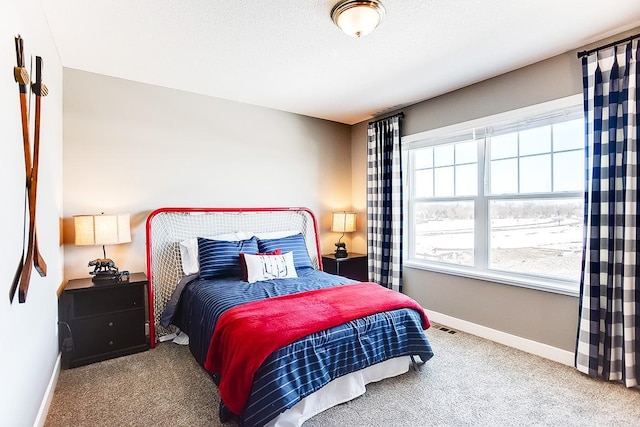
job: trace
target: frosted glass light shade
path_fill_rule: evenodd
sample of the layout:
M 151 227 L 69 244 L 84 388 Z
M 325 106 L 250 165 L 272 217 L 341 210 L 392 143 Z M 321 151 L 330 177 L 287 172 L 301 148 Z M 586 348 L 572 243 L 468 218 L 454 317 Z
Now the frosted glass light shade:
M 333 214 L 331 231 L 336 232 L 352 232 L 356 231 L 356 213 L 350 212 L 334 212 Z
M 382 4 L 376 0 L 363 1 L 347 0 L 336 4 L 332 10 L 331 15 L 333 22 L 347 34 L 353 37 L 362 37 L 372 32 L 381 22 L 385 14 L 385 10 Z
M 131 242 L 130 225 L 130 214 L 120 214 L 118 215 L 84 215 L 74 216 L 75 240 L 75 245 L 108 245 L 126 243 Z

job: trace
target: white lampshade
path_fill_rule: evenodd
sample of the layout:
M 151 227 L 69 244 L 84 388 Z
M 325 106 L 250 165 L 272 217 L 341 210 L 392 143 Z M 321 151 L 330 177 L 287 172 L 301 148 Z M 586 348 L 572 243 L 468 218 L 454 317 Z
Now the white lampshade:
M 336 232 L 352 232 L 356 231 L 356 213 L 352 212 L 334 212 L 333 214 L 331 231 Z
M 118 215 L 82 215 L 74 216 L 75 240 L 75 245 L 111 245 L 131 242 L 130 225 L 130 214 L 120 214 Z
M 347 34 L 353 37 L 362 37 L 372 32 L 381 22 L 385 14 L 385 10 L 380 1 L 374 0 L 365 1 L 345 0 L 335 5 L 331 13 L 332 21 Z

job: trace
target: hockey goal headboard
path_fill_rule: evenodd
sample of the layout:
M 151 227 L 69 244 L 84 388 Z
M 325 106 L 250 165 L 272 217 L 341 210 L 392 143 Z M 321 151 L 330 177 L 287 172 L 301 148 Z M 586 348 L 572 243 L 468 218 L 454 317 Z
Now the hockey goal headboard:
M 259 233 L 296 230 L 304 235 L 310 257 L 316 269 L 322 269 L 316 218 L 308 208 L 161 208 L 152 212 L 146 220 L 146 246 L 148 286 L 150 335 L 150 345 L 154 348 L 158 337 L 172 332 L 172 328 L 164 328 L 159 323 L 161 315 L 178 282 L 184 275 L 180 254 L 179 243 L 184 240 L 199 237 L 212 237 L 220 234 L 240 232 Z

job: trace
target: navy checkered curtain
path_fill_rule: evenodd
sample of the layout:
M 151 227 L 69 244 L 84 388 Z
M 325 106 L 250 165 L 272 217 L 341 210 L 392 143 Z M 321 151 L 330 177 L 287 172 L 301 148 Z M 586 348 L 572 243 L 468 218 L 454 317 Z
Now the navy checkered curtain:
M 369 280 L 391 289 L 402 292 L 402 178 L 400 132 L 400 122 L 401 114 L 388 118 L 369 123 L 368 130 L 368 185 L 367 194 L 368 244 L 368 262 Z
M 638 181 L 638 119 L 640 76 L 638 69 L 638 39 L 583 57 L 584 102 L 586 127 L 586 154 L 585 231 L 581 284 L 580 315 L 575 363 L 578 370 L 594 377 L 622 382 L 628 387 L 639 386 L 640 375 L 640 264 L 638 219 L 640 215 L 637 199 Z

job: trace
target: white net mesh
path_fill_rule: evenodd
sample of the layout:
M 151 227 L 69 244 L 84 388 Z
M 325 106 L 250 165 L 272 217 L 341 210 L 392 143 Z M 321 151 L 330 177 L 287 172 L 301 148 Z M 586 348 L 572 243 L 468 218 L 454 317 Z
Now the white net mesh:
M 316 235 L 316 225 L 312 213 L 305 209 L 292 208 L 284 210 L 254 211 L 247 210 L 239 211 L 161 211 L 151 215 L 148 221 L 148 232 L 147 237 L 150 286 L 153 292 L 153 314 L 156 340 L 161 336 L 174 332 L 173 327 L 165 328 L 159 324 L 160 317 L 178 282 L 184 276 L 180 254 L 179 243 L 184 240 L 197 237 L 212 237 L 218 234 L 240 232 L 260 233 L 297 230 L 304 235 L 309 255 L 316 269 L 319 265 L 319 251 Z

